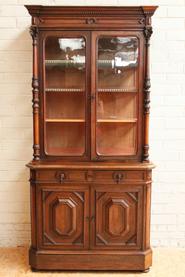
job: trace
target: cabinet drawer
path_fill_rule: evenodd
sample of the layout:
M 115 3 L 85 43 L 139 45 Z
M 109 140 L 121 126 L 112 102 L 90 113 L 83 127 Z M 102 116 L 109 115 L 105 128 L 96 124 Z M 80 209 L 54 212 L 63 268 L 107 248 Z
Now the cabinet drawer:
M 36 178 L 38 182 L 46 182 L 46 183 L 50 182 L 59 183 L 81 182 L 95 183 L 93 182 L 100 183 L 112 183 L 110 184 L 122 183 L 132 181 L 136 182 L 137 181 L 143 181 L 144 179 L 144 172 L 142 171 L 134 171 L 114 170 L 38 170 Z
M 83 171 L 75 170 L 38 170 L 37 173 L 36 177 L 37 181 L 46 182 L 62 183 L 65 182 L 84 182 L 85 180 L 85 176 Z
M 143 181 L 144 179 L 144 172 L 142 171 L 129 171 L 119 170 L 115 170 L 113 171 L 96 171 L 95 176 L 96 182 L 99 183 L 105 182 L 116 183 L 123 183 L 129 181 Z

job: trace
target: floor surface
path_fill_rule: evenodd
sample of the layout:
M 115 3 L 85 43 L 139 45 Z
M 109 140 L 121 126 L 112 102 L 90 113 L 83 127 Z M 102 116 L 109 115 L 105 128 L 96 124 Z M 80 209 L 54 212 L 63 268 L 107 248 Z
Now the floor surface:
M 113 272 L 58 272 L 33 272 L 29 269 L 28 260 L 28 248 L 24 247 L 19 247 L 17 248 L 0 248 L 0 277 L 15 277 L 30 276 L 35 277 L 39 276 L 48 277 L 91 277 L 95 276 L 108 277 L 122 277 L 120 276 L 129 277 L 142 277 L 140 276 L 149 277 L 185 277 L 185 249 L 167 248 L 153 248 L 153 265 L 149 273 L 145 273 Z

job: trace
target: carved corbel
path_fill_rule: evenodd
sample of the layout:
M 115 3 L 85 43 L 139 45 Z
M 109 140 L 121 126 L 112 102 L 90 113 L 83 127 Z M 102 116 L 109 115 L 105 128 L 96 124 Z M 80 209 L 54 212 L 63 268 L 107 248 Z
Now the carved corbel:
M 30 32 L 31 38 L 32 36 L 33 43 L 37 43 L 38 35 L 38 27 L 36 25 L 32 25 L 29 30 Z

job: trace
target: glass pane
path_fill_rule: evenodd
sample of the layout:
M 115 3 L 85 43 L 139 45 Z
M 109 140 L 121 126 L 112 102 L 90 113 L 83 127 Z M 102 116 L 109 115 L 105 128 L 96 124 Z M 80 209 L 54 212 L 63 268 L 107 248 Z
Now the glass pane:
M 76 156 L 82 155 L 84 152 L 85 136 L 84 124 L 82 123 L 70 122 L 72 123 L 66 122 L 63 123 L 59 122 L 55 122 L 51 123 L 47 123 L 46 126 L 46 151 L 49 155 L 50 152 L 53 155 Z
M 84 119 L 85 121 L 85 108 L 84 93 L 64 92 L 61 93 L 59 92 L 52 93 L 48 92 L 46 94 L 46 118 L 49 119 L 78 119 Z
M 53 155 L 76 156 L 83 155 L 85 150 L 85 91 L 86 81 L 85 41 L 84 37 L 76 38 L 48 37 L 45 44 L 45 134 L 46 132 L 45 138 L 46 140 L 45 145 L 46 151 L 48 155 Z
M 134 37 L 117 37 L 101 37 L 98 41 L 98 57 L 97 64 L 98 72 L 97 95 L 97 125 L 96 133 L 97 139 L 97 154 L 106 156 L 132 155 L 136 154 L 137 124 L 137 110 L 138 66 L 138 39 Z
M 68 89 L 68 91 L 80 91 L 85 89 L 85 42 L 84 38 L 63 38 L 49 37 L 46 41 L 46 58 L 45 62 L 46 66 L 46 90 L 51 90 L 54 88 L 59 90 L 63 90 Z
M 97 117 L 98 115 L 98 120 L 103 119 L 110 119 L 121 120 L 132 119 L 136 119 L 136 94 L 124 93 L 109 93 L 111 92 L 106 93 L 100 92 L 102 93 L 98 93 L 98 112 Z
M 138 57 L 138 39 L 134 37 L 103 37 L 98 39 L 98 89 L 101 91 L 107 90 L 120 91 L 135 90 L 137 85 L 137 79 Z
M 114 123 L 110 122 L 106 123 L 102 122 L 104 123 L 98 123 L 97 130 L 97 134 L 98 138 L 97 143 L 97 153 L 101 155 L 108 156 L 131 155 L 135 154 L 135 150 L 136 146 L 135 144 L 136 128 L 135 124 L 129 123 L 123 124 L 125 123 L 118 123 L 120 122 Z

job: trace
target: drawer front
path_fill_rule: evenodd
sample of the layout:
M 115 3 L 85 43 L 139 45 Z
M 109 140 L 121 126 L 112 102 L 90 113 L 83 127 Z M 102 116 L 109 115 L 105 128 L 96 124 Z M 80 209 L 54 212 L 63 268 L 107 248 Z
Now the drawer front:
M 77 182 L 84 182 L 85 180 L 85 176 L 83 171 L 77 170 L 38 170 L 37 173 L 36 178 L 38 182 L 47 183 L 60 183 Z
M 37 182 L 42 183 L 70 183 L 77 182 L 84 183 L 82 182 L 93 183 L 102 183 L 119 184 L 127 182 L 132 182 L 143 181 L 145 176 L 143 171 L 138 171 L 118 170 L 38 170 L 37 173 L 36 178 Z
M 117 183 L 117 184 L 131 181 L 137 182 L 135 181 L 143 181 L 144 179 L 144 172 L 142 171 L 129 171 L 119 170 L 115 170 L 113 171 L 96 171 L 95 174 L 95 178 L 97 183 Z

